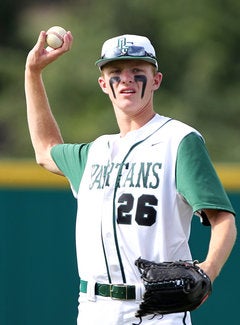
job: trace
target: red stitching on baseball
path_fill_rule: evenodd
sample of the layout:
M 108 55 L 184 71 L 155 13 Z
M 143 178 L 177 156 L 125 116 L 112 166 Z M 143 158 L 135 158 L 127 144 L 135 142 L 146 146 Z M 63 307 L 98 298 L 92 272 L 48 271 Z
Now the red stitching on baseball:
M 52 34 L 56 36 L 63 42 L 64 39 L 61 35 L 54 31 L 51 31 L 46 34 L 48 35 Z

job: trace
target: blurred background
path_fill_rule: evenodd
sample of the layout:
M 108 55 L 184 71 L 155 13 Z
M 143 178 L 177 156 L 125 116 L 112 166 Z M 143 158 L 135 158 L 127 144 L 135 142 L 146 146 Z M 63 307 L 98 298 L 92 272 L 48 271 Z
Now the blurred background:
M 173 0 L 169 1 L 155 0 L 142 1 L 138 0 L 68 0 L 24 0 L 20 2 L 16 0 L 2 0 L 0 15 L 1 42 L 0 49 L 0 159 L 33 157 L 26 121 L 24 89 L 23 81 L 25 60 L 28 52 L 34 45 L 41 30 L 45 30 L 54 25 L 60 25 L 74 34 L 74 44 L 71 51 L 43 72 L 50 102 L 66 142 L 88 141 L 103 133 L 118 132 L 111 106 L 106 96 L 100 90 L 97 83 L 99 73 L 94 64 L 100 53 L 102 44 L 107 38 L 126 33 L 133 33 L 145 35 L 151 39 L 157 51 L 160 69 L 164 76 L 163 82 L 155 97 L 155 108 L 160 114 L 173 117 L 189 124 L 198 129 L 204 136 L 212 159 L 217 162 L 240 162 L 239 126 L 240 100 L 240 60 L 239 56 L 240 46 L 240 30 L 239 26 L 240 4 L 239 0 L 204 0 L 196 2 L 189 0 Z
M 36 165 L 27 126 L 24 87 L 24 72 L 26 57 L 38 38 L 39 32 L 55 25 L 59 25 L 72 32 L 74 39 L 72 50 L 46 69 L 43 75 L 52 109 L 61 129 L 65 142 L 81 142 L 90 141 L 104 133 L 117 133 L 118 129 L 110 102 L 97 83 L 99 72 L 94 63 L 100 55 L 102 43 L 108 38 L 127 33 L 144 35 L 150 38 L 157 52 L 159 67 L 164 76 L 162 86 L 155 94 L 155 110 L 160 114 L 178 119 L 196 128 L 204 135 L 210 155 L 237 214 L 240 215 L 240 77 L 240 27 L 240 0 L 234 0 L 87 0 L 1 0 L 0 21 L 1 42 L 0 49 L 0 325 L 76 325 L 79 281 L 76 262 L 75 239 L 76 203 L 66 179 L 52 174 Z M 193 325 L 235 324 L 238 317 L 240 283 L 237 282 L 239 265 L 239 238 L 219 278 L 215 281 L 212 295 L 204 305 L 192 313 Z M 210 229 L 201 225 L 195 216 L 192 225 L 190 244 L 194 259 L 204 260 L 207 252 Z

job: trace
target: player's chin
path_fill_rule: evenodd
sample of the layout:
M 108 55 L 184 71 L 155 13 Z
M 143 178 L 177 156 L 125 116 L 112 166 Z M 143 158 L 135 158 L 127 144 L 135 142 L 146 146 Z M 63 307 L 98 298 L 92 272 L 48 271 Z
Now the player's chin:
M 118 94 L 116 97 L 117 100 L 120 106 L 128 108 L 128 107 L 133 108 L 138 106 L 141 101 L 141 97 L 136 94 L 126 95 Z

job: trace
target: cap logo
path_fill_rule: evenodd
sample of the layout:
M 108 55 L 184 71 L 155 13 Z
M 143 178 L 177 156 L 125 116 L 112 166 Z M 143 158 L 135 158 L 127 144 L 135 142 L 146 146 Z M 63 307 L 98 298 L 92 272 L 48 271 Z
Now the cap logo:
M 118 45 L 117 47 L 123 51 L 125 50 L 126 52 L 130 46 L 133 45 L 133 42 L 129 42 L 129 41 L 127 42 L 125 37 L 121 38 L 119 38 L 118 41 Z

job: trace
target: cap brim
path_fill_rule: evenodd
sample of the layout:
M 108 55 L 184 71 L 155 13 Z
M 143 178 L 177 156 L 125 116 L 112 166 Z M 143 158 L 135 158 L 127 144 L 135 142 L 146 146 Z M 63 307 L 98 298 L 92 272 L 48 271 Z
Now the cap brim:
M 148 62 L 152 64 L 158 68 L 158 64 L 156 59 L 155 58 L 147 57 L 142 57 L 136 56 L 138 57 L 130 56 L 119 56 L 121 57 L 112 58 L 100 59 L 95 62 L 95 66 L 96 65 L 101 69 L 102 67 L 108 63 L 115 61 L 122 60 L 140 60 Z

